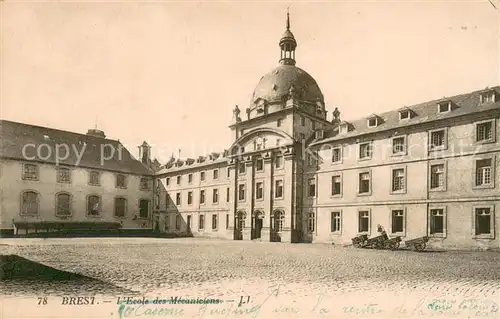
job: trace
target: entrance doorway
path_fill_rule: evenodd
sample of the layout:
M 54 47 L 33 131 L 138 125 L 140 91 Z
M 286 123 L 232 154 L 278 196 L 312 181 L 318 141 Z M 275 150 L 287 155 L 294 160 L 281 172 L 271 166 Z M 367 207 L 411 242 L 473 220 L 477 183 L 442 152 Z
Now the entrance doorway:
M 270 220 L 271 230 L 271 238 L 270 238 L 272 242 L 281 242 L 281 232 L 282 232 L 285 220 L 285 216 L 283 211 L 281 210 L 277 210 L 272 213 Z
M 252 239 L 260 239 L 262 235 L 263 222 L 264 214 L 262 211 L 255 211 L 253 215 L 252 222 L 253 226 Z
M 245 220 L 246 216 L 245 212 L 240 211 L 236 214 L 235 218 L 234 233 L 234 240 L 243 240 L 243 230 L 245 226 Z

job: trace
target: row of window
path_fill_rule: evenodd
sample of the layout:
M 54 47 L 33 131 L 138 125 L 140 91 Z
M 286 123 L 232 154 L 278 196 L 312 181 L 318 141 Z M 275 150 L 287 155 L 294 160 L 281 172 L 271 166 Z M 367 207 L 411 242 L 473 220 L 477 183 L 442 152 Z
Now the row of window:
M 219 219 L 218 214 L 212 214 L 211 219 L 211 230 L 218 230 L 219 224 Z M 175 230 L 180 231 L 182 223 L 182 217 L 180 214 L 176 214 L 175 223 Z M 199 215 L 198 228 L 200 230 L 205 230 L 205 215 Z M 165 221 L 165 231 L 170 231 L 170 219 L 168 215 Z M 191 216 L 187 216 L 186 227 L 189 231 L 191 228 Z M 226 213 L 226 224 L 225 226 L 228 230 L 230 223 L 230 215 Z
M 473 188 L 495 188 L 495 157 L 492 156 L 474 160 L 474 181 Z M 429 190 L 434 191 L 445 191 L 447 176 L 446 162 L 442 161 L 430 165 L 429 174 Z M 406 167 L 398 167 L 391 170 L 391 193 L 406 193 L 407 180 Z M 372 191 L 372 184 L 371 169 L 358 173 L 358 184 L 357 191 L 358 195 L 370 195 Z M 341 172 L 331 176 L 331 196 L 341 196 L 343 185 Z M 307 185 L 307 193 L 308 197 L 316 197 L 316 178 L 309 178 Z
M 474 237 L 479 238 L 494 238 L 494 206 L 479 206 L 473 208 L 473 213 L 472 226 Z M 428 235 L 436 237 L 446 237 L 447 233 L 447 229 L 446 220 L 447 220 L 446 207 L 429 208 L 428 217 Z M 406 212 L 404 208 L 400 208 L 391 210 L 391 215 L 389 234 L 404 236 L 406 232 Z M 361 234 L 371 232 L 371 211 L 368 209 L 360 209 L 357 213 L 357 217 L 358 223 L 357 232 Z M 331 232 L 340 234 L 342 231 L 343 220 L 342 211 L 332 211 L 330 217 Z M 315 214 L 310 212 L 308 222 L 308 232 L 315 232 Z
M 27 163 L 23 165 L 23 171 L 22 178 L 26 180 L 39 180 L 39 167 L 35 164 L 27 164 Z M 72 170 L 70 168 L 62 167 L 57 167 L 56 171 L 58 183 L 71 183 L 71 174 Z M 101 172 L 97 171 L 88 171 L 88 184 L 94 186 L 101 186 Z M 123 174 L 116 174 L 116 181 L 115 186 L 118 188 L 127 188 L 127 176 Z M 150 189 L 150 183 L 148 178 L 141 178 L 139 186 L 140 190 L 146 190 L 146 191 Z
M 255 199 L 260 200 L 264 200 L 264 181 L 257 181 L 255 184 Z M 283 199 L 283 179 L 278 179 L 280 180 L 275 180 L 274 197 L 276 199 Z M 238 185 L 238 201 L 245 201 L 247 196 L 246 184 L 242 183 Z M 212 204 L 219 204 L 219 189 L 215 187 L 212 191 Z M 199 203 L 203 205 L 206 203 L 206 190 L 203 189 L 199 191 Z M 182 205 L 182 193 L 177 191 L 175 199 L 175 204 L 178 206 Z M 187 191 L 187 205 L 193 205 L 193 191 Z M 226 202 L 230 202 L 230 195 L 231 191 L 228 186 L 226 189 Z
M 255 158 L 255 170 L 258 172 L 264 172 L 264 158 Z M 276 155 L 274 159 L 274 168 L 278 169 L 283 167 L 283 155 Z M 238 174 L 246 174 L 246 168 L 247 164 L 244 162 L 240 162 L 238 166 Z M 219 169 L 212 169 L 212 180 L 219 180 Z M 204 171 L 199 172 L 199 177 L 201 182 L 206 182 L 206 172 Z M 193 173 L 187 174 L 188 184 L 192 184 L 194 175 Z M 176 184 L 181 186 L 182 178 L 183 176 L 179 175 L 176 178 Z M 167 176 L 166 181 L 166 186 L 171 186 L 171 178 Z M 230 169 L 228 166 L 227 170 L 227 178 L 230 178 Z
M 21 215 L 39 215 L 40 211 L 40 196 L 37 192 L 28 190 L 21 193 Z M 70 193 L 62 192 L 55 195 L 55 214 L 59 217 L 67 217 L 73 215 L 72 202 L 72 196 Z M 86 202 L 86 212 L 87 216 L 100 217 L 102 213 L 102 201 L 100 195 L 88 195 Z M 114 200 L 114 216 L 123 218 L 127 215 L 128 199 L 121 197 L 116 197 Z M 148 218 L 149 214 L 150 200 L 146 199 L 139 199 L 139 218 Z
M 495 142 L 495 119 L 475 123 L 475 138 L 476 142 L 480 143 Z M 448 137 L 446 128 L 429 131 L 429 144 L 428 146 L 430 150 L 439 150 L 446 149 Z M 406 155 L 407 151 L 407 143 L 406 136 L 397 136 L 392 138 L 392 155 Z M 372 142 L 365 142 L 359 144 L 358 160 L 363 160 L 372 159 L 373 147 Z M 342 162 L 343 153 L 342 151 L 342 147 L 335 147 L 331 149 L 332 153 L 331 158 L 332 163 L 338 163 Z M 311 166 L 315 164 L 310 162 Z

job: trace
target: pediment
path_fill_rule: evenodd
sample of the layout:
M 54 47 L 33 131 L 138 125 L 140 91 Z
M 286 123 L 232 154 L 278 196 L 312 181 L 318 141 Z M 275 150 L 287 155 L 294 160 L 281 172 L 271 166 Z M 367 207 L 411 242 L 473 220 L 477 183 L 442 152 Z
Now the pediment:
M 232 150 L 236 149 L 240 150 L 244 149 L 245 152 L 249 152 L 275 148 L 284 145 L 288 144 L 293 143 L 293 138 L 283 131 L 271 128 L 260 128 L 253 130 L 249 131 L 238 139 L 231 147 Z

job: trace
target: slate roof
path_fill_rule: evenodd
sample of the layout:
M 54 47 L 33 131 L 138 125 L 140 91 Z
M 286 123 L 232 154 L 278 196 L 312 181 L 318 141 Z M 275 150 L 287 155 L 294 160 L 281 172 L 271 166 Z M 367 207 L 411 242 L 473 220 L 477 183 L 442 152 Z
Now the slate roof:
M 152 171 L 150 170 L 139 161 L 134 158 L 130 153 L 119 141 L 103 138 L 95 137 L 67 131 L 4 120 L 0 120 L 0 157 L 21 160 L 28 160 L 34 157 L 32 160 L 42 162 L 56 164 L 56 148 L 59 149 L 60 158 L 68 157 L 66 159 L 62 159 L 58 162 L 64 165 L 77 166 L 142 175 L 152 175 Z M 69 154 L 67 155 L 64 146 L 57 147 L 57 145 L 67 145 L 69 149 Z M 32 144 L 35 146 L 29 146 L 25 148 L 25 156 L 23 156 L 23 147 L 28 144 Z M 83 149 L 83 154 L 78 164 L 78 154 L 82 153 Z M 118 149 L 122 149 L 120 158 Z M 101 155 L 103 156 L 103 164 L 101 164 Z M 40 150 L 39 155 L 37 155 L 37 148 Z M 105 151 L 101 153 L 101 147 Z M 106 161 L 105 158 L 111 158 Z
M 410 106 L 405 106 L 397 110 L 376 114 L 382 120 L 378 126 L 374 127 L 368 127 L 368 120 L 373 114 L 368 115 L 364 118 L 351 121 L 347 121 L 350 125 L 349 132 L 342 134 L 338 134 L 337 127 L 331 130 L 325 132 L 323 139 L 315 141 L 309 145 L 318 145 L 329 142 L 343 140 L 349 138 L 400 128 L 441 120 L 445 119 L 456 118 L 462 116 L 486 111 L 496 109 L 500 110 L 500 86 L 496 86 L 491 88 L 454 96 L 450 97 L 446 97 Z M 487 103 L 480 105 L 480 94 L 491 90 L 496 91 L 496 103 Z M 438 103 L 452 101 L 452 111 L 443 113 L 438 113 Z M 400 120 L 399 115 L 399 111 L 409 109 L 413 111 L 412 119 Z

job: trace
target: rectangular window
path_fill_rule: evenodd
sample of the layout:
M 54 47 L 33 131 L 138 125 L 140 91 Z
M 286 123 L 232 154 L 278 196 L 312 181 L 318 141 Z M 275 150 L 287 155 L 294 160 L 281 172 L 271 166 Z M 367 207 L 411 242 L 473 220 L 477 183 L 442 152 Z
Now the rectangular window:
M 205 172 L 203 171 L 201 172 L 200 173 L 200 181 L 205 181 Z
M 391 215 L 391 220 L 392 218 L 391 225 L 391 232 L 394 233 L 403 233 L 404 231 L 404 211 L 402 210 L 392 210 Z
M 256 185 L 256 199 L 263 199 L 263 182 L 257 182 Z
M 475 185 L 478 186 L 488 186 L 492 185 L 493 178 L 492 177 L 493 170 L 492 167 L 492 159 L 490 158 L 486 159 L 476 160 L 476 167 L 475 171 L 476 175 L 475 180 Z
M 230 228 L 229 227 L 229 216 L 230 218 L 229 214 L 226 214 L 226 229 Z
M 430 235 L 444 235 L 445 233 L 445 218 L 444 209 L 431 209 L 430 212 L 429 217 Z
M 38 169 L 37 165 L 31 164 L 24 164 L 23 167 L 23 179 L 32 180 L 37 180 L 38 178 Z
M 205 204 L 205 190 L 200 190 L 200 204 Z
M 70 169 L 61 167 L 60 166 L 57 170 L 57 182 L 62 183 L 70 183 L 71 181 L 71 173 Z
M 205 228 L 205 215 L 199 215 L 199 228 L 200 230 L 204 230 Z
M 370 159 L 372 154 L 372 152 L 371 143 L 363 143 L 359 145 L 359 159 Z
M 275 198 L 283 198 L 283 180 L 276 180 L 275 183 Z
M 359 211 L 358 214 L 358 232 L 360 233 L 369 232 L 369 221 L 370 215 L 369 211 Z
M 263 160 L 262 158 L 258 158 L 257 160 L 256 158 L 256 171 L 263 171 L 264 167 Z
M 436 131 L 431 131 L 430 134 L 430 149 L 434 149 L 445 148 L 446 138 L 446 134 L 445 130 L 438 130 Z
M 227 178 L 230 178 L 230 169 L 228 166 L 226 169 Z
M 100 172 L 95 171 L 91 171 L 90 173 L 89 171 L 89 183 L 90 185 L 99 186 L 100 184 Z
M 474 207 L 474 232 L 476 238 L 487 238 L 494 239 L 494 217 L 493 206 L 489 207 Z
M 213 214 L 212 217 L 212 230 L 216 230 L 218 227 L 218 216 L 217 214 Z
M 305 121 L 306 121 L 304 116 L 301 116 L 300 118 L 300 122 L 301 126 L 305 126 Z
M 188 183 L 191 184 L 193 180 L 193 174 L 188 174 Z
M 281 168 L 283 165 L 283 156 L 281 155 L 276 155 L 275 160 L 275 167 L 277 168 Z
M 283 122 L 283 119 L 277 119 L 277 127 L 281 127 Z
M 240 174 L 245 174 L 246 170 L 246 164 L 244 162 L 240 162 L 238 166 L 239 175 Z
M 281 144 L 281 139 L 280 138 L 276 138 L 276 146 L 280 146 Z
M 22 193 L 21 212 L 21 214 L 26 215 L 37 215 L 39 212 L 38 205 L 39 207 L 38 197 L 38 193 L 37 193 L 33 191 L 26 191 Z M 89 198 L 91 197 L 93 196 L 89 196 Z
M 170 186 L 170 179 L 168 176 L 166 179 L 166 186 Z
M 370 173 L 368 172 L 364 172 L 359 174 L 359 188 L 358 190 L 359 194 L 366 194 L 370 193 Z
M 310 197 L 314 197 L 316 194 L 316 185 L 315 178 L 312 178 L 308 179 L 308 196 Z
M 71 215 L 71 196 L 67 193 L 59 193 L 56 197 L 56 215 L 59 216 L 67 216 Z M 123 215 L 116 216 L 116 202 L 119 198 L 115 199 L 115 216 L 119 217 L 124 216 L 125 212 L 123 209 Z M 123 200 L 125 199 L 120 199 Z
M 481 94 L 480 97 L 480 104 L 491 103 L 495 102 L 495 92 L 493 91 L 489 91 L 491 92 L 486 92 Z
M 245 199 L 246 192 L 245 185 L 243 184 L 239 184 L 238 187 L 238 200 L 240 201 L 244 201 Z
M 145 190 L 146 191 L 150 189 L 150 185 L 149 180 L 148 178 L 141 178 L 140 181 L 140 188 L 141 190 Z
M 188 193 L 188 199 L 187 197 L 188 205 L 190 205 L 192 204 L 193 197 L 193 193 L 194 192 L 190 191 Z
M 430 184 L 431 189 L 441 189 L 445 187 L 445 169 L 444 164 L 434 164 L 436 165 L 431 165 L 430 174 L 431 172 L 430 181 L 431 186 Z
M 145 199 L 141 199 L 139 203 L 139 217 L 142 218 L 148 218 L 149 214 L 149 209 L 150 201 Z
M 494 121 L 487 121 L 489 122 L 484 122 L 476 124 L 476 141 L 479 142 L 484 142 L 493 141 L 493 127 Z
M 176 181 L 178 186 L 179 185 L 181 184 L 181 176 L 177 176 Z
M 213 189 L 213 201 L 214 205 L 216 203 L 218 203 L 218 189 Z
M 126 188 L 126 176 L 122 174 L 118 174 L 117 176 L 116 174 L 116 187 L 121 188 Z
M 406 152 L 405 137 L 396 137 L 392 139 L 393 143 L 393 148 L 392 153 L 395 154 L 405 154 Z
M 341 195 L 342 188 L 341 187 L 341 176 L 339 175 L 334 175 L 336 176 L 332 176 L 332 190 L 331 194 L 332 196 Z
M 99 196 L 92 195 L 87 197 L 87 214 L 91 216 L 99 216 L 101 211 L 101 207 L 100 198 Z
M 331 232 L 334 233 L 340 233 L 341 231 L 341 212 L 339 211 L 333 211 L 335 212 L 331 212 Z
M 181 205 L 181 193 L 179 192 L 177 193 L 176 194 L 176 205 Z
M 342 161 L 341 148 L 339 147 L 337 148 L 333 148 L 332 151 L 332 163 L 338 163 Z
M 438 112 L 441 113 L 449 112 L 451 109 L 451 102 L 447 101 L 438 104 Z
M 226 202 L 229 202 L 230 200 L 230 190 L 229 186 L 226 190 Z
M 404 110 L 399 113 L 400 115 L 400 120 L 402 120 L 409 119 L 411 116 L 411 114 L 409 110 Z
M 216 180 L 219 178 L 219 171 L 218 169 L 214 169 L 213 172 L 213 179 Z
M 405 169 L 401 168 L 397 169 L 393 169 L 392 172 L 392 191 L 395 192 L 403 192 L 405 189 Z
M 376 117 L 368 119 L 368 127 L 376 127 L 377 125 L 377 118 Z
M 309 213 L 308 218 L 308 233 L 309 231 L 311 233 L 315 231 L 315 213 Z

